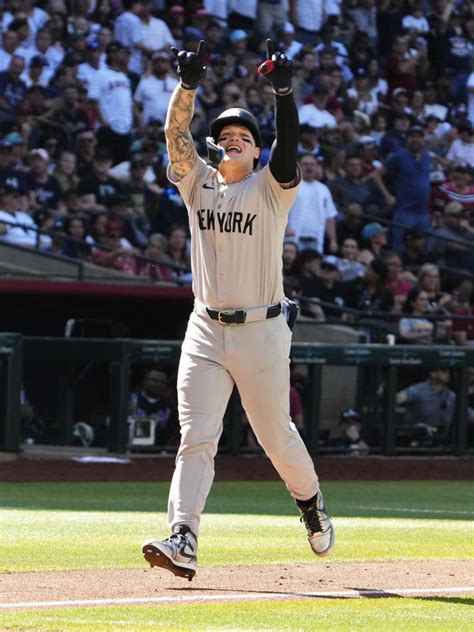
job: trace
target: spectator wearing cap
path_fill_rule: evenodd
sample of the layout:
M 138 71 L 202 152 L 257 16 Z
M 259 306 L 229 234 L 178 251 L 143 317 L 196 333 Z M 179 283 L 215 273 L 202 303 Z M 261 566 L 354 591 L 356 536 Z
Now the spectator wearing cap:
M 383 251 L 387 244 L 387 236 L 388 228 L 384 228 L 380 223 L 373 222 L 366 224 L 362 230 L 362 237 L 366 244 L 366 246 L 360 253 L 358 257 L 359 261 L 366 265 L 372 261 L 376 257 L 382 256 Z
M 3 132 L 5 133 L 11 130 L 16 120 L 16 111 L 25 100 L 27 93 L 27 85 L 20 79 L 26 65 L 23 58 L 13 54 L 8 67 L 6 71 L 0 72 L 0 122 Z
M 309 124 L 303 124 L 299 126 L 299 134 L 298 155 L 301 155 L 305 153 L 309 153 L 323 161 L 322 155 L 320 157 L 321 147 L 318 141 L 318 130 Z
M 285 54 L 290 59 L 294 59 L 301 51 L 303 47 L 303 44 L 295 39 L 295 28 L 291 22 L 287 21 L 278 29 L 277 36 L 278 34 L 278 50 Z
M 455 163 L 448 171 L 448 176 L 440 184 L 432 196 L 432 207 L 434 211 L 441 210 L 448 202 L 453 201 L 459 202 L 462 206 L 465 213 L 470 213 L 474 212 L 474 194 L 473 171 L 467 164 L 459 163 Z
M 108 172 L 112 165 L 112 154 L 106 147 L 98 147 L 95 154 L 93 162 L 93 172 L 81 180 L 79 189 L 83 192 L 93 193 L 96 201 L 102 205 L 107 205 L 109 199 L 118 195 L 121 193 L 121 184 L 116 180 L 110 177 Z
M 139 16 L 142 23 L 142 40 L 143 44 L 150 52 L 159 49 L 169 49 L 171 46 L 176 47 L 176 41 L 171 32 L 166 22 L 163 20 L 153 16 L 151 12 L 151 1 L 144 1 Z
M 129 49 L 131 53 L 128 64 L 128 69 L 132 72 L 141 75 L 144 69 L 144 61 L 143 54 L 150 54 L 156 46 L 148 47 L 143 40 L 143 23 L 141 19 L 141 15 L 143 10 L 143 0 L 122 0 L 124 11 L 115 19 L 114 26 L 114 38 L 121 43 L 124 47 Z
M 302 310 L 304 314 L 311 315 L 320 320 L 332 319 L 339 320 L 343 312 L 338 308 L 345 306 L 347 302 L 347 286 L 339 280 L 338 258 L 332 255 L 328 255 L 322 258 L 319 271 L 319 275 L 312 278 L 301 278 L 301 295 L 305 297 L 316 299 L 325 303 L 331 304 L 338 307 L 333 308 L 328 305 L 320 305 L 317 303 L 306 303 Z
M 400 254 L 402 264 L 404 269 L 412 273 L 416 276 L 423 265 L 431 260 L 426 248 L 426 239 L 424 233 L 416 229 L 410 229 L 404 232 L 404 248 Z
M 109 219 L 106 224 L 104 234 L 96 245 L 90 257 L 90 261 L 95 264 L 105 267 L 114 269 L 129 275 L 136 275 L 137 263 L 135 257 L 135 251 L 132 247 L 123 246 L 121 242 L 123 235 L 123 225 L 121 221 L 116 219 Z
M 465 163 L 474 169 L 474 133 L 472 124 L 468 121 L 457 124 L 457 131 L 458 137 L 453 140 L 446 155 L 446 159 L 451 163 Z
M 230 53 L 236 56 L 238 61 L 247 50 L 248 38 L 247 32 L 242 29 L 236 29 L 230 33 L 229 37 L 230 49 Z
M 127 52 L 124 46 L 118 41 L 114 41 L 107 46 L 107 67 L 99 72 L 96 83 L 88 88 L 88 97 L 93 105 L 98 120 L 100 124 L 100 128 L 97 134 L 98 143 L 109 149 L 113 157 L 114 164 L 127 160 L 128 156 L 132 123 L 132 95 L 130 81 L 126 74 L 127 70 Z
M 447 119 L 448 111 L 447 107 L 437 102 L 437 93 L 435 84 L 431 81 L 429 81 L 424 83 L 423 92 L 424 101 L 423 112 L 423 117 L 427 118 L 430 114 L 436 116 L 440 121 L 444 121 Z
M 43 57 L 38 55 L 31 58 L 29 67 L 25 69 L 21 76 L 22 79 L 27 87 L 30 88 L 35 85 L 39 85 L 44 88 L 47 87 L 52 76 L 48 61 Z
M 165 121 L 171 95 L 178 82 L 175 75 L 171 71 L 171 60 L 169 51 L 157 50 L 152 53 L 151 58 L 151 72 L 149 75 L 142 77 L 134 94 L 134 111 L 137 119 L 140 125 L 146 124 L 153 119 Z
M 417 228 L 424 231 L 429 228 L 430 220 L 428 205 L 430 196 L 430 185 L 429 176 L 431 168 L 431 158 L 429 153 L 425 148 L 424 128 L 418 126 L 412 126 L 407 133 L 407 146 L 389 155 L 380 169 L 375 172 L 376 176 L 388 175 L 392 178 L 395 198 L 395 208 L 393 216 L 393 221 L 400 225 L 393 228 L 392 241 L 392 248 L 399 253 L 403 248 L 403 231 L 409 228 Z
M 48 172 L 50 157 L 47 151 L 43 148 L 39 148 L 31 150 L 29 159 L 30 165 L 30 171 L 26 176 L 26 182 L 30 197 L 30 205 L 32 209 L 45 208 L 55 213 L 65 213 L 65 208 L 62 199 L 63 195 L 60 185 L 56 177 Z
M 0 72 L 6 71 L 10 63 L 11 58 L 14 52 L 18 45 L 18 38 L 16 32 L 12 30 L 3 31 L 0 50 Z
M 337 127 L 337 123 L 336 119 L 326 108 L 329 96 L 327 87 L 317 83 L 313 90 L 312 97 L 312 103 L 306 103 L 299 108 L 299 119 L 300 125 L 304 124 L 308 124 L 316 128 L 333 128 Z
M 36 247 L 37 239 L 36 225 L 33 219 L 29 214 L 19 210 L 19 197 L 20 191 L 17 183 L 14 178 L 6 178 L 0 184 L 0 241 L 16 245 L 31 247 Z
M 11 163 L 11 167 L 20 169 L 24 168 L 26 164 L 27 152 L 28 152 L 25 139 L 19 132 L 11 132 L 6 135 L 4 139 L 5 143 L 9 143 L 11 146 L 11 155 L 12 159 Z M 1 173 L 0 176 L 1 179 Z
M 471 273 L 474 269 L 474 236 L 470 231 L 466 229 L 466 219 L 463 213 L 463 207 L 461 203 L 456 201 L 451 201 L 444 207 L 443 216 L 443 226 L 438 228 L 434 232 L 435 236 L 431 249 L 431 254 L 438 259 L 442 258 L 445 264 L 450 267 L 467 269 Z
M 315 249 L 322 254 L 324 249 L 324 238 L 327 234 L 330 252 L 337 252 L 336 228 L 335 228 L 337 212 L 329 188 L 320 181 L 323 175 L 321 165 L 313 154 L 305 154 L 299 158 L 299 164 L 302 174 L 302 178 L 297 195 L 289 213 L 286 235 L 293 237 L 301 250 L 308 247 Z
M 388 129 L 382 137 L 380 143 L 381 152 L 384 157 L 406 146 L 406 133 L 410 127 L 411 117 L 407 112 L 402 111 L 393 115 L 393 119 L 391 127 Z
M 320 43 L 314 47 L 314 50 L 318 55 L 322 49 L 327 47 L 336 50 L 336 56 L 334 62 L 343 69 L 344 77 L 344 81 L 350 81 L 352 78 L 352 73 L 348 67 L 348 63 L 349 55 L 346 47 L 342 42 L 337 39 L 337 26 L 326 21 L 320 32 Z M 350 71 L 346 75 L 347 69 Z
M 86 42 L 85 56 L 85 60 L 79 64 L 77 74 L 77 80 L 83 85 L 86 90 L 89 90 L 97 81 L 101 65 L 102 48 L 99 42 L 95 37 L 91 38 L 89 37 Z
M 153 141 L 145 139 L 140 145 L 141 151 L 136 151 L 132 153 L 129 160 L 118 164 L 108 170 L 108 175 L 120 183 L 126 185 L 135 180 L 138 174 L 140 174 L 139 180 L 145 186 L 156 193 L 160 192 L 159 187 L 155 189 L 156 176 L 151 164 L 158 149 L 158 144 Z M 149 147 L 153 149 L 148 152 Z
M 369 447 L 364 437 L 363 432 L 362 416 L 359 412 L 351 408 L 342 411 L 339 421 L 338 435 L 335 441 L 336 446 L 340 448 L 347 454 L 357 456 L 369 453 Z

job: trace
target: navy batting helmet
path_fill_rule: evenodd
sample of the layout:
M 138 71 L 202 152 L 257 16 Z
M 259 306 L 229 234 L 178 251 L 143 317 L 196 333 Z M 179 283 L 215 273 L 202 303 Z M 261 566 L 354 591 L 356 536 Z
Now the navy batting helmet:
M 256 118 L 248 111 L 242 108 L 231 108 L 222 112 L 210 125 L 210 133 L 216 143 L 219 135 L 221 131 L 225 126 L 235 124 L 244 126 L 251 132 L 257 147 L 261 148 L 262 144 L 261 135 Z M 258 159 L 254 159 L 254 167 L 258 164 Z

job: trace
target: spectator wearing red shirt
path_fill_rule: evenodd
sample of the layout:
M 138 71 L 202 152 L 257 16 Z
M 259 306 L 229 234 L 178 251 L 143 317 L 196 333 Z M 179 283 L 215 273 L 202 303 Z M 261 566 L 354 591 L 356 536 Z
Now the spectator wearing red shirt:
M 396 37 L 393 43 L 391 56 L 387 59 L 386 66 L 387 79 L 390 93 L 398 87 L 405 88 L 410 94 L 418 88 L 418 83 L 419 75 L 423 73 L 427 62 L 426 48 L 422 48 L 417 51 L 409 48 L 409 37 L 400 35 Z
M 472 182 L 472 171 L 467 164 L 455 164 L 448 173 L 448 180 L 439 186 L 435 192 L 434 191 L 432 206 L 434 212 L 438 211 L 442 211 L 446 204 L 453 201 L 458 202 L 462 205 L 464 211 L 470 212 L 474 211 L 474 186 Z
M 394 252 L 389 252 L 385 254 L 384 259 L 388 269 L 387 277 L 385 283 L 385 288 L 390 290 L 394 297 L 394 302 L 393 311 L 398 313 L 402 312 L 402 308 L 406 301 L 408 295 L 414 284 L 406 279 L 401 262 L 400 256 Z M 416 277 L 411 275 L 414 282 L 416 281 Z
M 454 319 L 452 328 L 453 334 L 453 338 L 456 344 L 461 345 L 474 346 L 474 290 L 472 281 L 468 280 L 464 280 L 460 285 L 453 293 L 456 298 L 456 306 L 453 310 L 453 315 L 471 317 L 464 320 L 460 320 Z

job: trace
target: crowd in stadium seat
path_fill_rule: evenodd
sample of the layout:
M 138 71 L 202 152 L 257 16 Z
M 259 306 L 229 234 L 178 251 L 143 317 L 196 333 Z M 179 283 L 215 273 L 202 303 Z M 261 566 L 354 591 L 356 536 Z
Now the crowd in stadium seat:
M 288 225 L 284 254 L 284 284 L 288 295 L 306 297 L 302 311 L 316 319 L 352 322 L 349 310 L 392 313 L 387 320 L 401 340 L 410 338 L 409 326 L 399 328 L 393 312 L 407 316 L 400 322 L 421 323 L 423 310 L 447 316 L 419 332 L 418 339 L 474 344 L 473 310 L 474 248 L 474 6 L 462 0 L 37 0 L 5 0 L 0 3 L 0 223 L 0 240 L 82 260 L 160 282 L 189 283 L 189 230 L 185 206 L 177 190 L 166 178 L 167 156 L 163 129 L 170 96 L 178 81 L 173 46 L 195 51 L 200 39 L 207 40 L 207 74 L 199 88 L 191 128 L 199 153 L 204 156 L 209 122 L 227 106 L 247 107 L 258 119 L 264 144 L 260 165 L 266 162 L 274 133 L 273 91 L 256 70 L 265 56 L 267 36 L 295 63 L 294 94 L 300 114 L 300 162 L 303 179 Z M 436 285 L 422 285 L 427 264 Z M 449 320 L 455 314 L 467 317 L 466 321 Z M 420 319 L 407 318 L 420 310 Z M 37 239 L 34 228 L 44 231 Z M 435 293 L 443 297 L 434 305 Z

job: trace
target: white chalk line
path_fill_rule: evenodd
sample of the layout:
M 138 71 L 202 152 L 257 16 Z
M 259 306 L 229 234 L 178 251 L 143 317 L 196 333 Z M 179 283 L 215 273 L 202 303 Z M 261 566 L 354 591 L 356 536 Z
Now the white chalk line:
M 214 602 L 222 601 L 306 598 L 332 598 L 336 597 L 347 598 L 404 596 L 430 594 L 436 595 L 445 594 L 458 594 L 474 592 L 474 586 L 460 587 L 432 588 L 391 588 L 376 590 L 352 590 L 305 592 L 271 593 L 239 593 L 180 596 L 118 598 L 102 599 L 89 599 L 54 601 L 39 601 L 4 603 L 0 603 L 0 609 L 21 608 L 52 607 L 93 606 L 112 605 L 122 605 L 156 603 L 169 604 L 191 602 Z
M 407 508 L 386 507 L 353 505 L 351 506 L 347 506 L 347 509 L 358 509 L 367 510 L 386 511 L 395 512 L 418 513 L 427 513 L 451 515 L 463 515 L 474 516 L 474 511 L 453 510 L 453 511 L 442 509 L 429 509 Z

